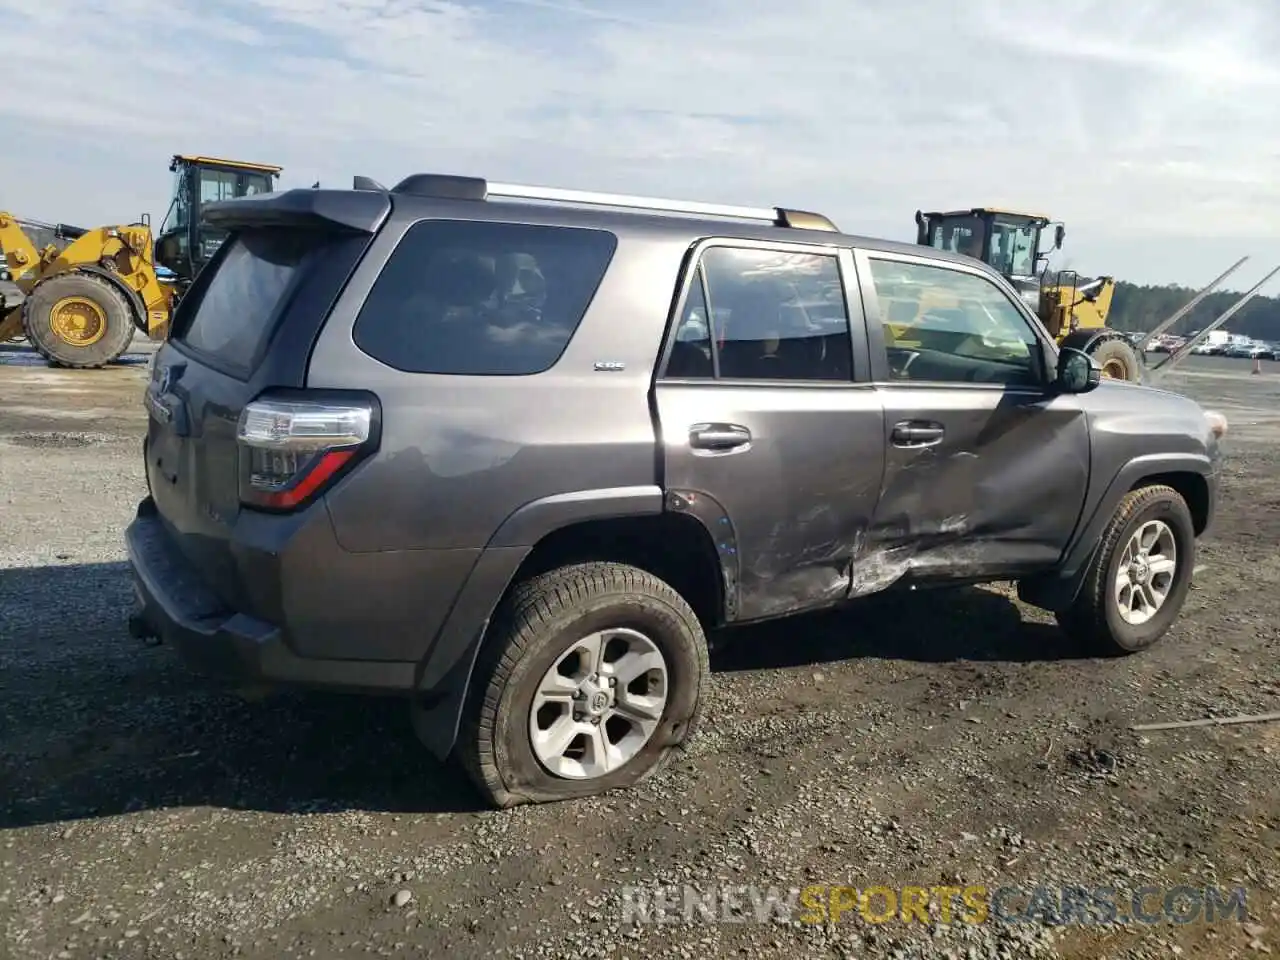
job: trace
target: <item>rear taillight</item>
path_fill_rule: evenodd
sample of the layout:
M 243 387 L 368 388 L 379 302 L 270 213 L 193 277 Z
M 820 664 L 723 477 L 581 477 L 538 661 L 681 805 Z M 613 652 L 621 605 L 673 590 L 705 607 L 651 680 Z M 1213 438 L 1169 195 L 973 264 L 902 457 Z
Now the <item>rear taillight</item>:
M 249 403 L 241 413 L 236 434 L 240 453 L 240 500 L 247 505 L 271 509 L 291 510 L 317 494 L 371 448 L 374 431 L 374 404 L 362 401 L 302 400 L 264 398 Z

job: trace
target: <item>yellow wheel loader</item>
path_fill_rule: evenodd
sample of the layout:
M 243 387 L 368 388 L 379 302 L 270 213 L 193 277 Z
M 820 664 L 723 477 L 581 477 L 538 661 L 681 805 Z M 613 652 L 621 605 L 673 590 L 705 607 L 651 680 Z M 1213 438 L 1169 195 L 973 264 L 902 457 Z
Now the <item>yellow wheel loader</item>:
M 25 299 L 17 306 L 7 307 L 0 295 L 0 343 L 22 337 L 53 365 L 75 368 L 101 368 L 125 353 L 137 329 L 156 341 L 167 337 L 175 302 L 220 244 L 225 235 L 202 222 L 199 212 L 204 203 L 272 190 L 281 167 L 199 156 L 175 155 L 169 168 L 176 174 L 173 198 L 159 237 L 154 237 L 148 218 L 133 224 L 84 229 L 61 225 L 52 229 L 55 242 L 38 249 L 17 217 L 0 211 L 0 252 L 4 255 L 10 277 Z
M 161 339 L 167 330 L 171 310 L 172 288 L 160 282 L 155 269 L 151 227 L 145 222 L 128 225 L 108 226 L 88 230 L 60 225 L 54 230 L 57 239 L 71 241 L 61 248 L 54 242 L 38 250 L 21 224 L 13 215 L 0 211 L 0 249 L 5 255 L 11 280 L 25 297 L 20 305 L 7 309 L 0 299 L 0 342 L 22 336 L 53 365 L 81 368 L 100 367 L 118 358 L 130 344 L 137 328 Z
M 1064 226 L 1043 215 L 982 207 L 948 212 L 916 212 L 917 244 L 965 254 L 982 260 L 1003 274 L 1061 345 L 1083 350 L 1096 358 L 1105 377 L 1136 382 L 1144 378 L 1145 362 L 1126 335 L 1106 326 L 1115 287 L 1114 278 L 1104 276 L 1083 282 L 1074 271 L 1062 270 L 1051 276 L 1048 269 L 1036 272 L 1049 253 L 1041 251 L 1041 233 L 1053 225 L 1052 251 L 1061 248 L 1065 234 Z M 905 318 L 902 332 L 905 337 L 914 318 Z

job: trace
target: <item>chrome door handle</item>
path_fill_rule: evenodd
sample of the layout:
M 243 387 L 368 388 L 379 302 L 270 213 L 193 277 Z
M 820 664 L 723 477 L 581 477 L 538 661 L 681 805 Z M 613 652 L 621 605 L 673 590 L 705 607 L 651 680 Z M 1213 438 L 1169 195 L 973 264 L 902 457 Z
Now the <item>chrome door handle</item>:
M 737 424 L 715 423 L 701 423 L 689 427 L 689 445 L 695 449 L 723 451 L 739 448 L 749 444 L 751 440 L 751 434 L 748 428 Z
M 945 429 L 941 424 L 927 421 L 902 421 L 895 425 L 891 434 L 892 440 L 896 446 L 909 447 L 930 446 L 938 443 L 945 437 Z

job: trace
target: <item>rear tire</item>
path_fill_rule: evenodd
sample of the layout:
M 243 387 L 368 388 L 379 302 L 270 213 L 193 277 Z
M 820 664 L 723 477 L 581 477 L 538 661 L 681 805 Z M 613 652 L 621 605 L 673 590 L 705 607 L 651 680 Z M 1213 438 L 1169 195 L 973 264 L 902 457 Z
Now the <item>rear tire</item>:
M 1142 377 L 1141 363 L 1136 350 L 1127 340 L 1116 338 L 1101 341 L 1091 353 L 1102 368 L 1104 377 L 1136 383 L 1141 381 Z
M 585 797 L 636 784 L 663 767 L 693 733 L 705 696 L 709 674 L 707 645 L 701 625 L 689 605 L 674 588 L 647 571 L 615 562 L 570 565 L 535 577 L 517 586 L 503 603 L 483 644 L 454 754 L 489 803 L 498 807 Z
M 51 365 L 83 369 L 103 367 L 119 358 L 131 343 L 136 329 L 129 303 L 123 293 L 106 280 L 87 273 L 72 272 L 54 276 L 39 283 L 21 306 L 23 330 L 29 342 Z
M 1196 554 L 1194 524 L 1186 502 L 1176 490 L 1165 485 L 1152 485 L 1128 492 L 1104 532 L 1079 595 L 1073 606 L 1056 617 L 1067 634 L 1098 654 L 1123 655 L 1147 649 L 1164 636 L 1180 612 L 1191 584 Z

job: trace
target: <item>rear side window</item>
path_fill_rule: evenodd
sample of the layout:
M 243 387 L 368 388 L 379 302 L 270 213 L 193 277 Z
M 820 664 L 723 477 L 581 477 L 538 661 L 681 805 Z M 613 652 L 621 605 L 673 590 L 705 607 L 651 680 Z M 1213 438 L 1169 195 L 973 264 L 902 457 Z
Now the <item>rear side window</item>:
M 321 232 L 278 229 L 261 229 L 245 232 L 233 238 L 194 307 L 194 313 L 184 319 L 175 339 L 235 370 L 248 371 L 273 332 L 303 264 L 333 238 Z
M 584 315 L 616 249 L 616 238 L 609 232 L 577 228 L 477 221 L 425 220 L 412 226 L 399 243 L 370 292 L 355 323 L 353 338 L 361 350 L 387 365 L 407 372 L 464 375 L 529 375 L 547 370 L 560 358 Z
M 837 256 L 755 248 L 708 247 L 694 273 L 664 376 L 669 378 L 846 382 L 852 379 L 852 352 L 849 322 Z

